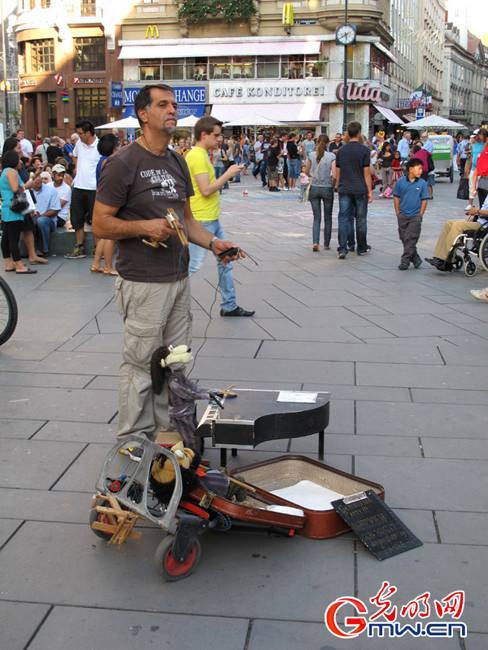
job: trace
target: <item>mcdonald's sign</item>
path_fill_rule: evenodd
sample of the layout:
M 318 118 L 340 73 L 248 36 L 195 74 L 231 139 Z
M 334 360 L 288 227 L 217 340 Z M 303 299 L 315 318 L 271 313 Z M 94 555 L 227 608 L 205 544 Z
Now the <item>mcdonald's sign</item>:
M 294 24 L 294 8 L 292 2 L 286 2 L 283 4 L 282 23 L 284 27 L 292 27 Z
M 147 26 L 145 33 L 145 38 L 148 39 L 154 39 L 159 38 L 159 30 L 156 24 L 151 24 Z

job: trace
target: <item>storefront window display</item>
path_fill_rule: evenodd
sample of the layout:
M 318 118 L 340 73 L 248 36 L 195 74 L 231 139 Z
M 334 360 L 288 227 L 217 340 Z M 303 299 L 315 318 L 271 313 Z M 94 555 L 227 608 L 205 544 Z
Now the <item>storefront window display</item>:
M 186 79 L 189 80 L 200 81 L 204 81 L 208 80 L 208 57 L 197 57 L 193 58 L 186 58 Z
M 185 67 L 185 58 L 176 58 L 174 59 L 169 59 L 163 60 L 162 71 L 163 71 L 162 78 L 167 81 L 176 80 L 180 80 L 184 79 Z
M 76 90 L 75 96 L 76 102 L 76 115 L 78 119 L 86 118 L 96 125 L 105 123 L 107 121 L 106 117 L 107 105 L 107 92 L 105 88 L 81 88 Z
M 139 68 L 140 78 L 141 81 L 161 80 L 161 61 L 158 59 L 149 59 L 145 60 L 141 60 Z

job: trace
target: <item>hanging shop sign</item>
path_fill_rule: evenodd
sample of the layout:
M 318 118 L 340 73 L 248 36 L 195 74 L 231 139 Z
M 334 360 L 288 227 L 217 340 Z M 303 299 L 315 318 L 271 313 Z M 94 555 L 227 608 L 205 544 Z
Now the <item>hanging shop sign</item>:
M 123 87 L 121 82 L 111 82 L 111 108 L 121 108 L 123 103 Z
M 20 88 L 31 87 L 37 86 L 38 84 L 38 80 L 36 79 L 22 78 L 19 80 L 19 84 Z
M 97 85 L 101 85 L 105 84 L 105 79 L 101 78 L 96 78 L 86 77 L 88 78 L 80 77 L 74 77 L 73 80 L 73 84 L 78 85 L 82 84 Z
M 369 83 L 363 84 L 358 84 L 353 82 L 347 83 L 347 90 L 344 94 L 344 84 L 339 84 L 336 89 L 336 96 L 338 100 L 342 102 L 345 94 L 348 101 L 370 102 L 375 103 L 380 101 L 382 97 L 381 87 L 377 86 L 373 86 Z

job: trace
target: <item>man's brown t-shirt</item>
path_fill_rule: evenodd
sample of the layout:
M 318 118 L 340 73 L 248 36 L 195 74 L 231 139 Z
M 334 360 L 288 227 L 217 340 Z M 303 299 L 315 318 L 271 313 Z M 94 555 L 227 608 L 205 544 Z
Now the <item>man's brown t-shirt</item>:
M 135 142 L 121 149 L 107 160 L 101 174 L 97 190 L 97 200 L 109 206 L 119 208 L 116 217 L 126 220 L 145 220 L 164 217 L 168 208 L 173 208 L 184 225 L 184 205 L 193 192 L 189 171 L 183 158 L 169 149 L 161 156 L 153 154 Z M 189 259 L 188 248 L 182 246 L 177 236 L 172 236 L 164 242 L 169 248 L 153 248 L 143 244 L 141 237 L 120 240 L 116 267 L 122 278 L 133 281 L 148 282 L 172 282 L 187 277 Z

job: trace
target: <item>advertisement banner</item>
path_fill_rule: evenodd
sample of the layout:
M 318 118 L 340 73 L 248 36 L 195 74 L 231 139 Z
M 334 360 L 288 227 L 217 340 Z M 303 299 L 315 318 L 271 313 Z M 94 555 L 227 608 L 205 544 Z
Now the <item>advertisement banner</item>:
M 203 116 L 205 112 L 205 106 L 207 102 L 207 90 L 206 86 L 173 86 L 178 106 L 178 111 L 177 115 L 178 119 L 192 115 L 199 117 Z M 124 87 L 123 92 L 123 106 L 128 107 L 133 106 L 135 97 L 139 91 L 141 87 Z

